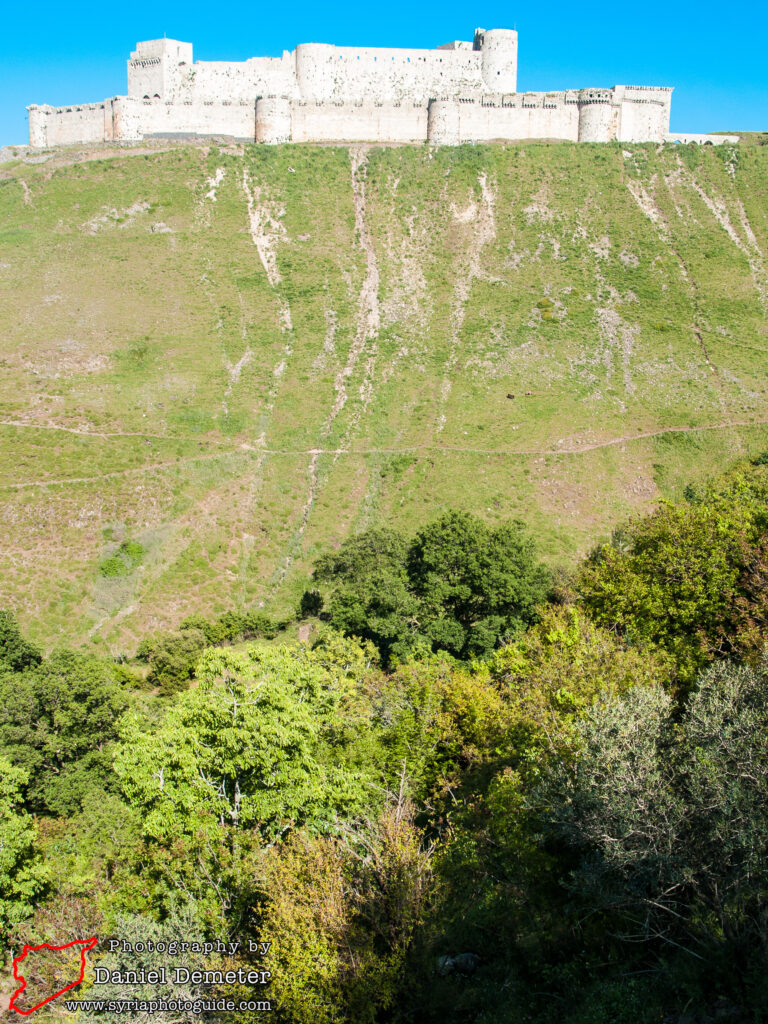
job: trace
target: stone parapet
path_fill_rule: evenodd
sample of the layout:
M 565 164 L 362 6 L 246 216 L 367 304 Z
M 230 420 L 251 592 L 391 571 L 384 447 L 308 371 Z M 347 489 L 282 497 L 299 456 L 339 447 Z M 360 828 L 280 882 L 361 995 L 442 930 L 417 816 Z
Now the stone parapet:
M 516 140 L 547 138 L 586 142 L 629 141 L 664 141 L 669 131 L 670 88 L 631 86 L 533 93 L 516 92 L 518 35 L 511 29 L 476 29 L 472 41 L 456 41 L 433 50 L 342 47 L 321 43 L 302 44 L 278 57 L 254 57 L 242 62 L 210 61 L 193 63 L 192 44 L 170 39 L 140 41 L 128 62 L 128 94 L 99 103 L 57 108 L 29 106 L 30 144 L 38 147 L 81 142 L 135 140 L 155 134 L 229 136 L 270 144 L 297 141 L 429 142 L 438 145 L 454 145 L 465 141 Z

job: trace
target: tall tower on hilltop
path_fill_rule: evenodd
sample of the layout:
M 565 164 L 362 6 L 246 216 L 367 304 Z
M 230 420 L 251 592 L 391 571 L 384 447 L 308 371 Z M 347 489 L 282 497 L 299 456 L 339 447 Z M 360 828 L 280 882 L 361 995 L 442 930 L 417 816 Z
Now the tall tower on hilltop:
M 504 29 L 494 29 L 487 31 L 479 27 L 475 32 L 473 46 L 474 50 L 480 50 L 482 55 L 482 79 L 489 91 L 496 93 L 516 93 L 517 77 L 518 36 L 516 30 Z
M 156 99 L 169 100 L 173 99 L 178 82 L 185 69 L 191 66 L 193 61 L 193 44 L 171 39 L 165 38 L 154 40 L 139 42 L 135 51 L 131 53 L 127 66 L 128 96 L 147 100 Z

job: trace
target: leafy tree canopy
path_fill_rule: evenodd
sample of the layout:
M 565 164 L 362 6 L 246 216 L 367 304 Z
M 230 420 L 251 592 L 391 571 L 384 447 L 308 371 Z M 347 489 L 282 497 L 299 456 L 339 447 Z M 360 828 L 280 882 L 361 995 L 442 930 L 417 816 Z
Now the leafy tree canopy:
M 369 638 L 378 646 L 386 663 L 441 649 L 459 658 L 484 657 L 536 618 L 538 605 L 547 598 L 550 574 L 536 559 L 534 546 L 517 521 L 493 529 L 471 513 L 450 512 L 421 530 L 409 543 L 394 531 L 375 529 L 346 541 L 337 553 L 320 559 L 314 568 L 316 581 L 332 585 L 327 611 L 333 625 L 347 633 Z
M 125 694 L 115 678 L 117 667 L 100 659 L 62 650 L 28 671 L 0 677 L 0 753 L 27 772 L 26 800 L 31 810 L 62 814 L 71 813 L 78 809 L 86 792 L 91 788 L 108 785 L 110 776 L 109 742 L 116 736 L 116 721 L 127 705 Z
M 0 610 L 0 668 L 7 668 L 13 671 L 18 672 L 38 664 L 42 659 L 42 655 L 33 645 L 23 638 L 14 614 L 7 610 Z
M 587 610 L 597 623 L 623 634 L 633 643 L 652 645 L 674 656 L 682 683 L 690 685 L 699 669 L 717 657 L 754 654 L 761 649 L 768 620 L 768 599 L 765 584 L 768 574 L 768 546 L 766 540 L 764 502 L 755 500 L 754 490 L 737 480 L 726 490 L 693 496 L 694 500 L 680 506 L 665 504 L 653 514 L 636 521 L 622 534 L 622 544 L 602 546 L 582 568 L 577 586 Z
M 33 820 L 21 807 L 21 793 L 27 781 L 27 773 L 0 755 L 0 950 L 4 949 L 8 927 L 23 920 L 30 914 L 37 899 L 46 888 L 47 874 L 34 848 L 35 832 Z
M 202 657 L 198 671 L 199 686 L 179 698 L 156 733 L 148 735 L 139 716 L 129 716 L 125 721 L 115 768 L 127 800 L 142 811 L 146 835 L 167 841 L 179 831 L 192 830 L 206 822 L 211 835 L 221 837 L 227 829 L 257 828 L 270 837 L 300 824 L 320 831 L 332 829 L 336 814 L 362 800 L 366 784 L 360 773 L 331 762 L 324 749 L 347 684 L 310 651 L 300 648 L 251 646 L 245 650 L 209 649 Z
M 714 963 L 727 947 L 726 961 L 738 962 L 765 947 L 767 936 L 764 910 L 768 896 L 768 661 L 755 668 L 721 664 L 703 673 L 678 725 L 669 696 L 657 688 L 637 688 L 620 701 L 601 700 L 578 726 L 583 745 L 579 757 L 569 763 L 552 762 L 535 797 L 547 829 L 578 854 L 569 885 L 575 904 L 613 916 L 612 930 L 632 942 L 654 941 L 685 949 L 701 961 Z

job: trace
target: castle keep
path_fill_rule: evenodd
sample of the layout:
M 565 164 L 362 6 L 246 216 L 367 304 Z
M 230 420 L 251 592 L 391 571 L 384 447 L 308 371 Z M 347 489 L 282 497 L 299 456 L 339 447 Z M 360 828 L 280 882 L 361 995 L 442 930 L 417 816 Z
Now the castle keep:
M 507 29 L 477 30 L 472 41 L 455 41 L 431 50 L 340 47 L 314 43 L 303 44 L 277 58 L 257 57 L 241 62 L 193 62 L 192 44 L 169 39 L 140 42 L 128 61 L 128 94 L 97 103 L 56 108 L 33 105 L 28 108 L 31 147 L 109 141 L 133 141 L 154 136 L 226 136 L 265 143 L 302 142 L 353 142 L 458 144 L 467 141 L 516 140 L 541 138 L 596 142 L 619 141 L 635 142 L 668 140 L 671 88 L 634 86 L 538 93 L 517 93 L 517 32 Z

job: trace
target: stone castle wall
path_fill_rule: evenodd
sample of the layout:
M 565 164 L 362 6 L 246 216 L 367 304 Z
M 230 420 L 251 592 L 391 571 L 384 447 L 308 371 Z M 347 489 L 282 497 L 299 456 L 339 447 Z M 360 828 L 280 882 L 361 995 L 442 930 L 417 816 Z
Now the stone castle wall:
M 169 104 L 158 100 L 137 100 L 131 97 L 116 97 L 103 103 L 62 108 L 30 107 L 30 146 L 39 147 L 108 141 L 138 141 L 147 136 L 170 135 L 230 136 L 237 139 L 254 141 L 256 132 L 254 103 Z
M 472 41 L 457 41 L 433 50 L 340 47 L 317 43 L 302 44 L 278 58 L 259 57 L 240 62 L 193 62 L 192 44 L 166 39 L 140 42 L 128 61 L 128 95 L 93 104 L 64 107 L 33 106 L 29 107 L 30 145 L 45 146 L 103 141 L 132 141 L 156 135 L 228 136 L 257 142 L 353 142 L 458 144 L 467 141 L 559 139 L 577 142 L 662 141 L 668 138 L 671 88 L 629 86 L 550 93 L 516 93 L 518 33 L 506 29 L 479 30 Z

